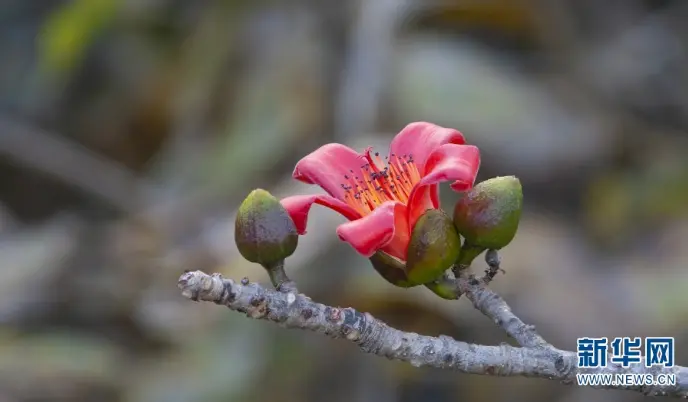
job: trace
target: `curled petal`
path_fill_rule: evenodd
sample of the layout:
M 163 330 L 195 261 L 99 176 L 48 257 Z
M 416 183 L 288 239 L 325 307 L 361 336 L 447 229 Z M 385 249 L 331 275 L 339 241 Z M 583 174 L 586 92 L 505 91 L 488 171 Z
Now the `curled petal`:
M 480 153 L 477 147 L 470 145 L 444 144 L 431 153 L 427 159 L 425 175 L 415 187 L 409 197 L 408 210 L 408 220 L 411 228 L 428 207 L 428 205 L 438 205 L 438 184 L 442 182 L 451 181 L 451 188 L 456 191 L 465 191 L 471 189 L 475 181 L 480 165 Z
M 346 191 L 341 185 L 349 182 L 344 176 L 351 176 L 353 172 L 359 172 L 363 163 L 365 163 L 365 156 L 344 145 L 335 143 L 331 143 L 322 146 L 300 160 L 296 165 L 292 175 L 296 179 L 305 183 L 318 185 L 330 195 L 335 198 L 343 201 Z
M 388 254 L 405 261 L 410 234 L 407 220 L 406 207 L 401 203 L 393 201 L 384 203 L 365 216 L 360 219 L 342 224 L 337 229 L 337 233 L 341 240 L 347 242 L 359 253 L 369 259 L 376 251 L 381 250 Z
M 341 214 L 349 220 L 355 220 L 360 218 L 360 214 L 347 204 L 337 199 L 327 195 L 300 195 L 283 198 L 280 202 L 289 214 L 295 225 L 299 235 L 306 234 L 308 215 L 312 205 L 315 203 L 329 208 Z
M 469 145 L 445 144 L 434 151 L 429 157 L 426 164 L 426 171 L 424 176 L 421 180 L 420 184 L 425 185 L 447 181 L 452 181 L 451 187 L 456 191 L 465 191 L 473 187 L 481 162 L 479 149 L 475 146 Z
M 427 122 L 415 122 L 409 124 L 395 136 L 390 145 L 390 155 L 393 154 L 400 156 L 407 155 L 412 155 L 421 175 L 427 174 L 426 163 L 429 157 L 436 149 L 445 144 L 464 144 L 465 140 L 463 136 L 459 131 L 450 128 L 446 128 Z

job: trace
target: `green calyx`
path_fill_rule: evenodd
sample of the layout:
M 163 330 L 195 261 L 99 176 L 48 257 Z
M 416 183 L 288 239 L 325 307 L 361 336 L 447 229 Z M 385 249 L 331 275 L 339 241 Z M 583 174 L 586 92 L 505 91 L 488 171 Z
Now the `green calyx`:
M 465 238 L 464 249 L 460 264 L 468 264 L 485 249 L 493 249 L 498 250 L 509 244 L 513 239 L 518 229 L 523 203 L 522 185 L 516 176 L 506 176 L 493 178 L 479 183 L 466 193 L 455 206 L 453 218 L 454 224 L 459 233 Z
M 444 211 L 437 209 L 430 209 L 425 212 L 414 225 L 407 253 L 406 272 L 409 281 L 414 284 L 426 284 L 434 281 L 455 263 L 459 256 L 461 247 L 460 237 L 450 218 Z
M 401 288 L 408 288 L 417 286 L 418 285 L 409 281 L 406 274 L 406 264 L 402 261 L 381 251 L 377 251 L 370 259 L 371 263 L 376 271 L 389 283 Z M 448 281 L 443 278 L 439 278 L 436 280 L 425 284 L 425 286 L 438 296 L 444 299 L 451 300 L 456 300 L 458 297 L 454 286 Z
M 382 251 L 378 251 L 372 256 L 370 258 L 371 263 L 376 271 L 388 282 L 398 287 L 407 288 L 415 286 L 417 285 L 412 283 L 408 280 L 405 270 L 405 266 L 404 262 Z
M 256 189 L 251 192 L 242 203 L 239 208 L 235 223 L 235 242 L 240 253 L 248 261 L 260 264 L 267 268 L 280 264 L 285 259 L 293 254 L 298 244 L 298 234 L 295 226 L 288 213 L 276 198 L 266 191 L 261 189 Z

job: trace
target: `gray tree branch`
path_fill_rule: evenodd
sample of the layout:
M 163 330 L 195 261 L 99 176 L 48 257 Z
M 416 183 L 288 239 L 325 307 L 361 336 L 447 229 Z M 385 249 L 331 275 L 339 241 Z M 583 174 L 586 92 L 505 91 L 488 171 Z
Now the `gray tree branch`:
M 485 282 L 474 278 L 462 278 L 456 281 L 457 290 L 466 295 L 476 308 L 490 318 L 518 342 L 523 347 L 515 347 L 505 343 L 498 346 L 489 346 L 464 343 L 447 336 L 431 337 L 394 329 L 371 315 L 354 309 L 328 306 L 314 302 L 304 295 L 267 289 L 245 279 L 239 284 L 218 274 L 208 275 L 200 271 L 185 272 L 179 279 L 178 285 L 184 296 L 195 301 L 207 301 L 226 306 L 232 310 L 244 313 L 249 317 L 275 322 L 284 327 L 303 329 L 321 333 L 332 338 L 343 338 L 358 345 L 365 352 L 395 360 L 408 362 L 417 367 L 428 366 L 474 374 L 502 376 L 524 376 L 558 380 L 566 384 L 573 384 L 578 373 L 601 374 L 676 374 L 678 384 L 669 386 L 594 386 L 603 389 L 621 389 L 635 391 L 654 396 L 668 396 L 688 398 L 688 368 L 678 366 L 670 368 L 635 366 L 626 369 L 608 360 L 607 367 L 591 369 L 578 369 L 576 363 L 577 357 L 574 352 L 559 350 L 548 343 L 536 332 L 535 328 L 522 322 L 511 310 L 502 298 L 485 286 Z

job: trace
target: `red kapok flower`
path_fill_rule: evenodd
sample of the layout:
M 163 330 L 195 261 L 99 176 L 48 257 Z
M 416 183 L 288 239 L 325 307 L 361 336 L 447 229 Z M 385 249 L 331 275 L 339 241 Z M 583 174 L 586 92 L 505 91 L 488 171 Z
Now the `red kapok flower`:
M 293 177 L 302 182 L 319 185 L 329 195 L 304 195 L 288 197 L 280 201 L 293 219 L 299 234 L 305 234 L 308 215 L 313 202 L 328 207 L 340 213 L 350 221 L 337 227 L 337 235 L 365 257 L 371 257 L 378 249 L 405 262 L 411 231 L 418 218 L 427 210 L 439 208 L 439 182 L 451 181 L 451 188 L 457 191 L 465 191 L 472 188 L 480 165 L 480 155 L 477 146 L 465 145 L 465 139 L 459 131 L 425 122 L 415 122 L 406 126 L 391 142 L 388 156 L 383 159 L 369 148 L 361 154 L 346 146 L 336 143 L 326 144 L 300 160 L 295 166 Z

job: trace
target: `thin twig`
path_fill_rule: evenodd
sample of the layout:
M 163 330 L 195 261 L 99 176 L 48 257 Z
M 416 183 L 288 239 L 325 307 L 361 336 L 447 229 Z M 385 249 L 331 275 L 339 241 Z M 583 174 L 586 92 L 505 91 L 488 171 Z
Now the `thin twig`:
M 454 293 L 459 297 L 464 293 L 475 308 L 494 321 L 496 325 L 502 327 L 508 335 L 514 339 L 523 347 L 551 347 L 537 332 L 534 326 L 526 324 L 513 313 L 507 303 L 498 295 L 487 287 L 501 269 L 500 264 L 500 258 L 496 250 L 488 250 L 486 254 L 485 259 L 489 267 L 482 278 L 477 278 L 473 275 L 469 274 L 467 269 L 462 269 L 454 284 Z
M 184 296 L 196 301 L 209 301 L 246 314 L 250 318 L 272 321 L 285 327 L 310 330 L 334 338 L 343 338 L 358 345 L 364 352 L 396 360 L 408 362 L 417 367 L 428 366 L 481 375 L 538 377 L 561 381 L 566 384 L 572 384 L 579 373 L 594 374 L 676 374 L 678 384 L 669 386 L 622 386 L 598 385 L 593 388 L 631 390 L 654 396 L 671 396 L 688 398 L 688 368 L 678 366 L 670 368 L 635 366 L 627 368 L 609 361 L 606 367 L 587 369 L 576 368 L 576 353 L 557 349 L 545 342 L 532 327 L 522 323 L 512 312 L 504 300 L 475 279 L 470 283 L 461 280 L 461 286 L 476 306 L 521 343 L 529 347 L 514 347 L 507 344 L 488 346 L 464 343 L 445 336 L 433 337 L 397 330 L 370 315 L 351 308 L 333 307 L 314 302 L 302 294 L 274 291 L 244 280 L 239 284 L 218 274 L 208 275 L 200 271 L 185 272 L 179 279 L 178 285 Z
M 513 313 L 507 303 L 497 294 L 491 290 L 485 285 L 484 281 L 471 276 L 467 278 L 459 278 L 456 283 L 458 292 L 466 295 L 476 309 L 492 320 L 523 347 L 536 348 L 543 348 L 551 347 L 537 332 L 533 325 L 526 324 Z

